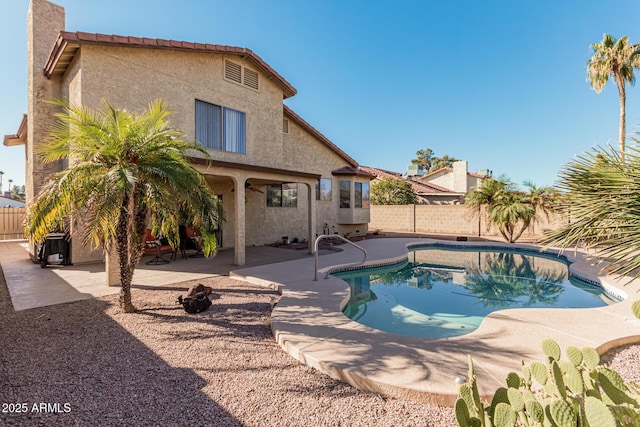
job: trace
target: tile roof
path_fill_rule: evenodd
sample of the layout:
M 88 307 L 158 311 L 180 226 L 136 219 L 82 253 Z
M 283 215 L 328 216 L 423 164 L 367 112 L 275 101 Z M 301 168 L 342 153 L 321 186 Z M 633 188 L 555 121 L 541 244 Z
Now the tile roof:
M 333 170 L 332 175 L 356 176 L 360 176 L 372 178 L 372 180 L 376 176 L 365 171 L 359 167 L 352 167 L 346 166 L 341 168 Z
M 419 181 L 415 179 L 411 179 L 412 184 L 428 188 L 427 193 L 438 193 L 457 194 L 461 194 L 445 187 L 429 182 Z
M 379 178 L 393 177 L 394 178 L 401 178 L 403 174 L 396 172 L 390 171 L 371 167 L 361 166 L 361 169 Z
M 49 78 L 55 74 L 63 74 L 81 45 L 97 45 L 187 51 L 213 53 L 241 56 L 249 60 L 278 84 L 283 90 L 284 99 L 293 96 L 297 93 L 295 88 L 256 54 L 247 48 L 212 44 L 208 44 L 151 38 L 111 35 L 94 33 L 61 31 L 52 49 L 48 60 L 44 67 L 44 73 Z

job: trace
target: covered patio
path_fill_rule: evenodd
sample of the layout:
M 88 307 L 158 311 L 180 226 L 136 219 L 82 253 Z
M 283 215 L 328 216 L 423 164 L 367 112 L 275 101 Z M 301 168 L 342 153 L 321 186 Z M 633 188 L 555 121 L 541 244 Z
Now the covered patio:
M 191 159 L 206 177 L 214 192 L 221 198 L 225 220 L 221 224 L 222 248 L 234 247 L 234 265 L 241 266 L 246 264 L 246 246 L 269 244 L 273 242 L 292 225 L 278 213 L 273 214 L 267 211 L 265 189 L 267 185 L 282 184 L 298 184 L 297 203 L 297 212 L 282 212 L 296 216 L 292 219 L 296 227 L 304 227 L 305 235 L 300 237 L 312 243 L 316 235 L 316 207 L 315 186 L 321 176 L 317 174 L 214 160 L 208 163 L 202 159 Z M 313 245 L 309 244 L 309 253 L 313 253 Z

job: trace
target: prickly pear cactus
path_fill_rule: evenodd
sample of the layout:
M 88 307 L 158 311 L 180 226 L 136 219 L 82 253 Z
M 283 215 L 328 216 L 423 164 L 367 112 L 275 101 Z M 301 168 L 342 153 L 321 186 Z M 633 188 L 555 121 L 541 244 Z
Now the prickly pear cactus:
M 510 372 L 506 378 L 507 387 L 498 389 L 489 405 L 480 401 L 472 360 L 470 356 L 468 381 L 460 386 L 459 396 L 455 408 L 456 418 L 460 426 L 482 427 L 495 426 L 554 426 L 563 427 L 588 426 L 595 427 L 640 426 L 640 385 L 633 383 L 625 383 L 618 373 L 600 364 L 600 359 L 595 349 L 588 347 L 582 348 L 568 347 L 565 352 L 568 360 L 561 360 L 561 349 L 555 341 L 548 339 L 543 341 L 542 348 L 547 359 L 545 363 L 533 362 L 528 366 L 522 363 L 522 376 Z

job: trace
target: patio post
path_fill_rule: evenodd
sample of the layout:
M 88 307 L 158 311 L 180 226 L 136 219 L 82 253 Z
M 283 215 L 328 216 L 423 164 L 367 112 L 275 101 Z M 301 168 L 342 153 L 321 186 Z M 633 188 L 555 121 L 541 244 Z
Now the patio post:
M 235 193 L 235 228 L 234 232 L 235 236 L 234 259 L 234 263 L 240 266 L 245 264 L 245 244 L 246 240 L 245 231 L 246 227 L 245 204 L 245 178 L 238 178 L 234 177 Z
M 316 236 L 316 205 L 315 190 L 315 186 L 308 183 L 306 184 L 308 191 L 308 236 L 307 240 L 309 243 L 309 253 L 314 255 L 315 251 L 314 244 Z

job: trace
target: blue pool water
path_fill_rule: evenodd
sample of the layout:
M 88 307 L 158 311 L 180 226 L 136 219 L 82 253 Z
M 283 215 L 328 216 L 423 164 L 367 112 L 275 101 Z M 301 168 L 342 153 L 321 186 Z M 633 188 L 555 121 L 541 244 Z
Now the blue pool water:
M 395 266 L 345 272 L 334 274 L 351 285 L 351 298 L 344 310 L 345 315 L 353 320 L 370 327 L 396 334 L 428 338 L 441 338 L 465 335 L 477 329 L 485 316 L 494 311 L 511 308 L 585 308 L 602 306 L 618 302 L 609 296 L 598 286 L 592 285 L 570 276 L 567 262 L 556 256 L 542 256 L 531 253 L 504 251 L 431 248 L 411 251 L 406 262 Z

